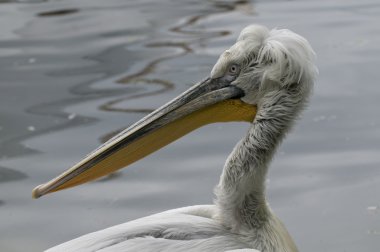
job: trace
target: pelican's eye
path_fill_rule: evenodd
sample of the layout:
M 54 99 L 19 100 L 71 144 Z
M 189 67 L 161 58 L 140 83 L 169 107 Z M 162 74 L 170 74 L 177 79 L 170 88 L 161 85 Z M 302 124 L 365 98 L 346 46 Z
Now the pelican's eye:
M 240 69 L 240 68 L 237 64 L 233 64 L 229 67 L 228 72 L 228 74 L 233 75 L 237 75 L 239 73 Z

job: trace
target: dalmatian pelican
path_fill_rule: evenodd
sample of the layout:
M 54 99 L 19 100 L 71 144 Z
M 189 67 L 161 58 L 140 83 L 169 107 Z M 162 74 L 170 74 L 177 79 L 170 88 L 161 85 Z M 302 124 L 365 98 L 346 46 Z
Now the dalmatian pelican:
M 33 191 L 33 196 L 37 198 L 43 195 L 87 182 L 120 169 L 144 157 L 197 128 L 203 125 L 216 122 L 241 121 L 249 122 L 250 126 L 246 134 L 236 145 L 226 162 L 218 184 L 215 189 L 215 205 L 200 205 L 171 210 L 125 223 L 80 237 L 52 248 L 48 251 L 217 251 L 297 252 L 297 247 L 283 224 L 272 211 L 266 201 L 265 192 L 265 181 L 269 164 L 276 149 L 306 104 L 311 92 L 317 70 L 313 62 L 315 54 L 305 38 L 287 29 L 271 29 L 257 25 L 250 25 L 242 30 L 235 44 L 230 48 L 222 53 L 211 71 L 210 76 L 112 138 L 70 169 L 48 182 L 38 186 Z

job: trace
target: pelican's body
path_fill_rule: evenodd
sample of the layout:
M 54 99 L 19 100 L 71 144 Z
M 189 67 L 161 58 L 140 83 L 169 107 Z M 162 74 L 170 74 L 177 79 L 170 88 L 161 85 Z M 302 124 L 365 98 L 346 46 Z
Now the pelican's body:
M 83 236 L 53 248 L 47 251 L 81 251 L 85 252 L 94 251 L 139 251 L 143 252 L 148 251 L 228 251 L 239 249 L 249 248 L 250 236 L 243 237 L 237 234 L 233 234 L 220 224 L 222 223 L 212 217 L 216 215 L 216 207 L 213 205 L 200 205 L 171 210 L 132 221 Z M 255 250 L 246 250 L 254 252 Z
M 298 252 L 296 246 L 282 223 L 272 212 L 265 199 L 265 178 L 270 161 L 277 147 L 306 103 L 313 85 L 313 81 L 316 70 L 312 62 L 314 53 L 306 40 L 300 36 L 288 30 L 269 30 L 261 26 L 249 26 L 242 31 L 236 43 L 222 54 L 211 72 L 211 76 L 180 96 L 136 123 L 102 146 L 68 171 L 49 182 L 36 188 L 33 193 L 35 197 L 80 184 L 125 166 L 149 154 L 190 131 L 206 123 L 221 121 L 249 121 L 251 125 L 247 133 L 234 149 L 227 160 L 215 192 L 216 196 L 215 205 L 192 206 L 169 211 L 143 218 L 80 237 L 51 249 L 53 251 L 221 251 Z

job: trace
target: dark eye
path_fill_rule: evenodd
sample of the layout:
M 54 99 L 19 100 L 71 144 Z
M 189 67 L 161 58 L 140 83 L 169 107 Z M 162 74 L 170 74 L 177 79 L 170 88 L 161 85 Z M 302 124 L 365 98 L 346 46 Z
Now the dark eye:
M 235 64 L 232 64 L 229 68 L 229 74 L 236 75 L 239 71 L 239 66 Z

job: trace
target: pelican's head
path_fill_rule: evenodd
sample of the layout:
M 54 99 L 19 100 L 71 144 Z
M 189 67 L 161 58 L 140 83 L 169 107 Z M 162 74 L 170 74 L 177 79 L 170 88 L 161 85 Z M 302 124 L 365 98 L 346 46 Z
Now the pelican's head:
M 243 90 L 244 94 L 240 99 L 246 103 L 251 104 L 258 105 L 262 99 L 267 98 L 266 94 L 280 90 L 287 89 L 296 89 L 300 100 L 306 100 L 312 88 L 315 75 L 317 71 L 313 63 L 315 54 L 307 40 L 292 31 L 284 29 L 278 30 L 277 29 L 269 30 L 265 27 L 257 25 L 250 25 L 242 30 L 235 44 L 230 48 L 222 53 L 211 72 L 211 78 L 226 78 L 232 80 L 231 84 Z
M 289 89 L 297 95 L 293 99 L 300 103 L 307 99 L 311 89 L 315 72 L 315 68 L 312 62 L 314 53 L 307 41 L 302 37 L 288 30 L 269 30 L 263 26 L 252 25 L 243 29 L 236 43 L 222 54 L 212 70 L 209 78 L 195 85 L 187 91 L 134 124 L 101 146 L 81 161 L 65 172 L 48 182 L 37 187 L 33 191 L 33 197 L 39 197 L 45 194 L 81 184 L 95 179 L 122 168 L 148 155 L 193 130 L 203 125 L 216 122 L 239 121 L 253 122 L 258 109 L 270 95 L 280 91 Z

